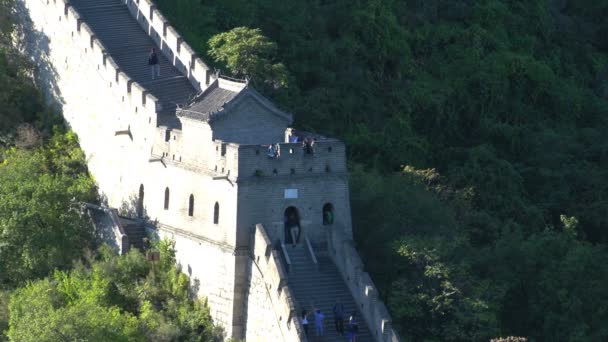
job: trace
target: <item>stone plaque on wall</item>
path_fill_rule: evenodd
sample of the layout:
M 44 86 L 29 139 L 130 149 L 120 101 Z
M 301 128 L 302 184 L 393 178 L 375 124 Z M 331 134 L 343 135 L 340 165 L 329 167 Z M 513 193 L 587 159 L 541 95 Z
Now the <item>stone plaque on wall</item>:
M 285 189 L 284 192 L 284 198 L 287 199 L 297 199 L 298 197 L 298 189 Z

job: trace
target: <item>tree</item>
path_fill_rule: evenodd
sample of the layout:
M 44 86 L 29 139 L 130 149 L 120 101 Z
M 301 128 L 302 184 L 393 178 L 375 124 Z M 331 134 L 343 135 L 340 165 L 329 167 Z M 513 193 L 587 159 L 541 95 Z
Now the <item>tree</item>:
M 277 45 L 262 34 L 261 29 L 252 29 L 245 27 L 237 27 L 227 32 L 221 33 L 214 36 L 209 40 L 210 49 L 209 54 L 217 61 L 225 64 L 234 76 L 239 77 L 248 77 L 254 82 L 262 85 L 270 85 L 275 88 L 286 87 L 288 82 L 287 70 L 283 64 L 275 62 L 277 51 Z
M 49 278 L 33 282 L 13 293 L 10 303 L 10 328 L 7 335 L 13 340 L 22 341 L 156 341 L 193 341 L 207 342 L 220 341 L 223 337 L 221 329 L 213 325 L 208 306 L 205 301 L 196 298 L 190 287 L 189 279 L 176 267 L 174 243 L 170 241 L 162 241 L 155 246 L 160 250 L 160 260 L 153 266 L 138 250 L 132 250 L 125 255 L 118 256 L 104 244 L 96 254 L 70 271 L 57 271 Z
M 94 182 L 87 172 L 86 164 L 83 152 L 79 149 L 76 135 L 72 132 L 64 133 L 57 131 L 55 135 L 45 146 L 30 150 L 9 149 L 0 167 L 0 283 L 10 287 L 21 284 L 28 280 L 46 276 L 55 268 L 67 268 L 71 266 L 72 261 L 80 257 L 85 249 L 93 244 L 93 228 L 78 207 L 78 202 L 94 202 L 96 198 L 96 190 Z

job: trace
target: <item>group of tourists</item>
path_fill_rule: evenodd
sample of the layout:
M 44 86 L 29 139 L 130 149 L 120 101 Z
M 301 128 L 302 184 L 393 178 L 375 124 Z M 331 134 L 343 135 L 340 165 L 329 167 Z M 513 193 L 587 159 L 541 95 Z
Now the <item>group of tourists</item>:
M 268 146 L 267 155 L 271 158 L 279 158 L 280 156 L 280 146 L 277 142 L 276 144 L 272 144 Z
M 354 311 L 349 315 L 346 330 L 344 325 L 345 315 L 344 305 L 338 300 L 333 307 L 333 315 L 336 332 L 342 336 L 345 336 L 349 342 L 356 342 L 356 338 L 359 331 L 359 327 L 356 318 L 356 311 Z M 319 308 L 312 308 L 315 330 L 315 335 L 318 340 L 324 335 L 324 322 L 325 316 Z M 307 337 L 309 336 L 309 327 L 310 323 L 309 318 L 309 314 L 305 309 L 302 312 L 301 322 Z
M 316 138 L 312 137 L 305 137 L 302 141 L 302 147 L 305 154 L 314 154 L 314 146 L 316 142 Z M 280 143 L 272 144 L 267 146 L 267 157 L 276 159 L 280 157 L 281 153 L 280 148 Z M 288 138 L 289 143 L 299 143 L 301 139 L 299 135 L 298 135 L 294 129 L 292 131 Z
M 300 142 L 301 139 L 302 141 L 302 146 L 306 154 L 314 154 L 314 144 L 316 143 L 316 139 L 313 137 L 306 137 L 302 140 L 300 136 L 297 133 L 295 129 L 290 132 L 289 139 L 288 139 L 290 143 L 296 143 Z

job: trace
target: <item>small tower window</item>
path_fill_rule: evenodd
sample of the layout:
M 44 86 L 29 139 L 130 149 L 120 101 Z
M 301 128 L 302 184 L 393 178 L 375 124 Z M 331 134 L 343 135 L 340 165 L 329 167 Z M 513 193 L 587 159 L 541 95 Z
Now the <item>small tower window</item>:
M 219 204 L 217 201 L 214 206 L 214 211 L 213 220 L 214 224 L 218 224 L 219 222 L 219 211 L 220 209 Z
M 168 186 L 165 190 L 164 201 L 164 209 L 166 210 L 170 209 L 169 208 L 170 192 Z
M 192 217 L 194 212 L 194 196 L 191 194 L 189 198 L 188 216 Z
M 330 225 L 334 223 L 334 214 L 333 205 L 330 203 L 326 203 L 323 207 L 322 213 L 323 217 L 323 225 Z

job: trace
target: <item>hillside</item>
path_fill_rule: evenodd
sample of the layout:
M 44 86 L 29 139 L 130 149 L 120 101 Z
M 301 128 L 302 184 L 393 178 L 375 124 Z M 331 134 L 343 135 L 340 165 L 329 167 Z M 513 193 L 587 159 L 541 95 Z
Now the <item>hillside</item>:
M 414 341 L 484 341 L 497 336 L 525 336 L 537 341 L 606 341 L 608 337 L 608 135 L 608 0 L 360 0 L 309 1 L 293 0 L 155 0 L 158 6 L 205 60 L 214 64 L 208 40 L 235 27 L 257 28 L 277 46 L 266 56 L 281 69 L 280 86 L 254 79 L 258 89 L 295 115 L 296 127 L 342 138 L 348 145 L 353 223 L 358 246 L 403 338 Z M 62 234 L 80 239 L 71 246 L 91 246 L 90 227 L 77 221 L 69 209 L 71 199 L 93 200 L 94 189 L 74 134 L 51 128 L 60 121 L 56 112 L 46 106 L 31 78 L 33 68 L 10 45 L 13 24 L 7 15 L 14 0 L 0 0 L 0 203 L 0 341 L 12 318 L 12 334 L 36 334 L 28 326 L 31 322 L 20 315 L 9 317 L 9 311 L 24 313 L 31 302 L 49 308 L 46 297 L 38 301 L 37 290 L 73 299 L 49 310 L 49 326 L 64 327 L 63 311 L 82 318 L 82 331 L 69 331 L 77 336 L 92 326 L 122 332 L 125 338 L 153 330 L 169 339 L 196 333 L 200 328 L 213 329 L 206 305 L 190 300 L 185 280 L 176 274 L 170 248 L 166 250 L 166 279 L 155 279 L 144 266 L 132 279 L 117 279 L 111 270 L 144 264 L 142 256 L 135 253 L 122 259 L 101 252 L 88 257 L 80 247 L 61 250 Z M 22 228 L 39 224 L 40 211 L 49 221 L 67 211 L 47 228 L 59 235 L 49 240 L 40 228 L 27 235 Z M 110 317 L 119 308 L 130 320 L 106 321 L 107 326 L 99 325 L 93 312 L 101 308 Z M 176 284 L 182 302 L 154 311 L 150 301 L 158 306 L 176 296 L 164 287 Z M 124 284 L 132 282 L 153 287 L 142 301 Z M 57 288 L 60 282 L 79 281 L 79 287 Z M 91 273 L 100 276 L 99 283 L 89 282 Z M 72 269 L 73 258 L 85 264 Z M 214 66 L 230 72 L 221 61 Z M 9 301 L 9 292 L 19 294 Z
M 242 26 L 258 29 L 278 46 L 273 59 L 286 67 L 288 87 L 262 89 L 296 116 L 296 127 L 335 135 L 346 141 L 349 151 L 354 229 L 368 268 L 390 307 L 396 324 L 405 338 L 416 340 L 486 340 L 491 336 L 519 335 L 544 340 L 606 340 L 608 285 L 608 229 L 608 75 L 608 1 L 509 1 L 487 0 L 380 1 L 216 0 L 157 0 L 157 4 L 189 42 L 210 63 L 208 40 L 214 35 Z

